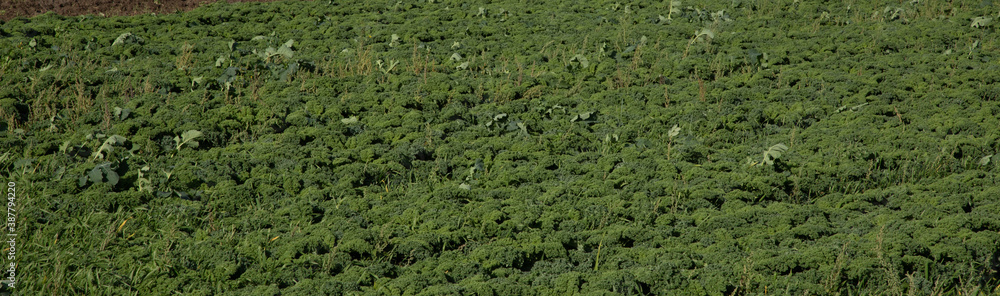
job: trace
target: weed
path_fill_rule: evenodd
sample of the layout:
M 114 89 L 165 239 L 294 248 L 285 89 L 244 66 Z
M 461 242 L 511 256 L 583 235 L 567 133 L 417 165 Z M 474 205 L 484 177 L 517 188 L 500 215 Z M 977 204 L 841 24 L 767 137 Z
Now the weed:
M 696 42 L 705 42 L 706 44 L 711 43 L 711 40 L 715 38 L 715 32 L 708 28 L 703 28 L 696 31 L 694 35 L 690 40 L 685 48 L 684 53 L 682 56 L 682 59 L 687 58 L 690 47 Z
M 176 137 L 175 135 L 174 140 L 176 144 L 175 149 L 175 153 L 181 149 L 181 147 L 185 146 L 194 148 L 199 146 L 199 142 L 193 139 L 203 136 L 202 132 L 195 130 L 189 130 Z
M 189 69 L 195 62 L 193 59 L 193 50 L 194 46 L 186 42 L 181 46 L 181 53 L 175 57 L 175 64 L 178 70 L 184 71 L 186 73 L 190 73 Z
M 672 141 L 674 137 L 678 135 L 681 130 L 682 129 L 675 124 L 669 131 L 668 134 L 668 139 L 667 160 L 671 160 Z
M 107 158 L 105 157 L 113 151 L 115 146 L 122 146 L 127 139 L 123 137 L 118 135 L 113 135 L 103 142 L 103 143 L 97 150 L 94 155 L 91 161 L 95 160 L 99 158 L 103 160 Z

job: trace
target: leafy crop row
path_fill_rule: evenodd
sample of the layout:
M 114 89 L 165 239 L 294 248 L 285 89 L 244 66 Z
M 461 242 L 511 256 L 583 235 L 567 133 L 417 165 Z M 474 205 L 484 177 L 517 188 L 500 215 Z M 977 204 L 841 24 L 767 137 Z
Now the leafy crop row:
M 119 18 L 43 16 L 0 23 L 0 146 L 0 170 L 21 189 L 22 290 L 53 294 L 366 294 L 478 295 L 559 294 L 699 295 L 804 294 L 976 295 L 1000 292 L 1000 207 L 997 171 L 1000 66 L 995 35 L 998 5 L 927 0 L 828 3 L 807 1 L 471 3 L 448 1 L 398 3 L 313 1 L 258 4 L 214 4 L 187 13 Z

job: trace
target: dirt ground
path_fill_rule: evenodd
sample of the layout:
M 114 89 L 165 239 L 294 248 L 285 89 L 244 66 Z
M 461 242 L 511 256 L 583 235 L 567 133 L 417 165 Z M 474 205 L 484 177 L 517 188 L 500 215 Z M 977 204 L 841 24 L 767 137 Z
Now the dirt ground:
M 0 0 L 0 21 L 7 21 L 19 17 L 30 17 L 52 11 L 61 15 L 68 16 L 85 15 L 89 14 L 109 16 L 134 15 L 154 12 L 162 14 L 190 10 L 207 3 L 213 3 L 218 0 Z M 239 2 L 273 2 L 278 0 L 224 0 L 230 3 Z

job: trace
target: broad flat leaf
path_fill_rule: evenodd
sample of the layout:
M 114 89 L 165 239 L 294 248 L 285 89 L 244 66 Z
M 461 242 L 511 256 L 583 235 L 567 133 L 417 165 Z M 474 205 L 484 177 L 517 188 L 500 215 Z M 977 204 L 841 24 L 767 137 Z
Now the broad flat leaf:
M 580 54 L 578 54 L 574 56 L 571 61 L 575 61 L 580 63 L 581 68 L 586 68 L 589 66 L 589 62 L 587 58 Z
M 32 158 L 22 158 L 14 162 L 14 167 L 20 169 L 22 169 L 26 167 L 29 167 L 34 159 Z
M 773 165 L 774 160 L 780 158 L 783 152 L 787 151 L 788 147 L 783 144 L 779 143 L 770 147 L 764 154 L 763 163 L 769 165 Z
M 987 27 L 991 23 L 992 19 L 991 17 L 974 17 L 976 18 L 972 18 L 972 22 L 970 26 L 970 27 L 977 28 Z
M 71 143 L 71 139 L 66 141 L 62 143 L 64 144 L 60 145 L 59 151 L 62 152 L 67 152 L 69 147 Z
M 703 28 L 699 30 L 696 33 L 697 38 L 702 38 L 700 37 L 705 36 L 709 39 L 714 39 L 714 32 L 711 30 L 707 28 Z
M 189 130 L 181 134 L 182 139 L 186 142 L 194 139 L 203 135 L 203 133 L 197 130 Z
M 105 171 L 108 182 L 110 184 L 113 186 L 117 184 L 119 180 L 119 176 L 116 172 L 109 169 L 106 169 Z
M 127 43 L 141 43 L 143 42 L 142 38 L 136 36 L 129 32 L 121 34 L 119 37 L 118 36 L 115 40 L 112 45 L 113 46 L 114 46 Z
M 91 183 L 96 183 L 101 182 L 103 178 L 102 177 L 101 170 L 98 168 L 94 168 L 88 173 L 89 179 Z
M 291 50 L 291 45 L 293 42 L 293 40 L 289 40 L 289 41 L 285 43 L 285 44 L 278 48 L 275 54 L 279 54 L 283 56 L 287 59 L 288 59 L 292 58 L 294 53 L 292 49 Z
M 113 135 L 107 139 L 105 143 L 109 143 L 113 145 L 118 145 L 123 144 L 126 140 L 126 138 L 122 136 L 118 135 Z

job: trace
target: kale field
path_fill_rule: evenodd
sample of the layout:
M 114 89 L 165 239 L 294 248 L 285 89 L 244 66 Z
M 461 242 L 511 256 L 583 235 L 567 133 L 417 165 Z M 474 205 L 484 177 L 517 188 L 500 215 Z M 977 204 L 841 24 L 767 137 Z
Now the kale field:
M 261 3 L 213 3 L 189 12 L 122 17 L 45 15 L 0 22 L 0 180 L 9 187 L 1 292 L 31 295 L 1000 295 L 1000 155 L 1000 0 L 810 1 L 806 0 L 658 1 L 326 1 Z

